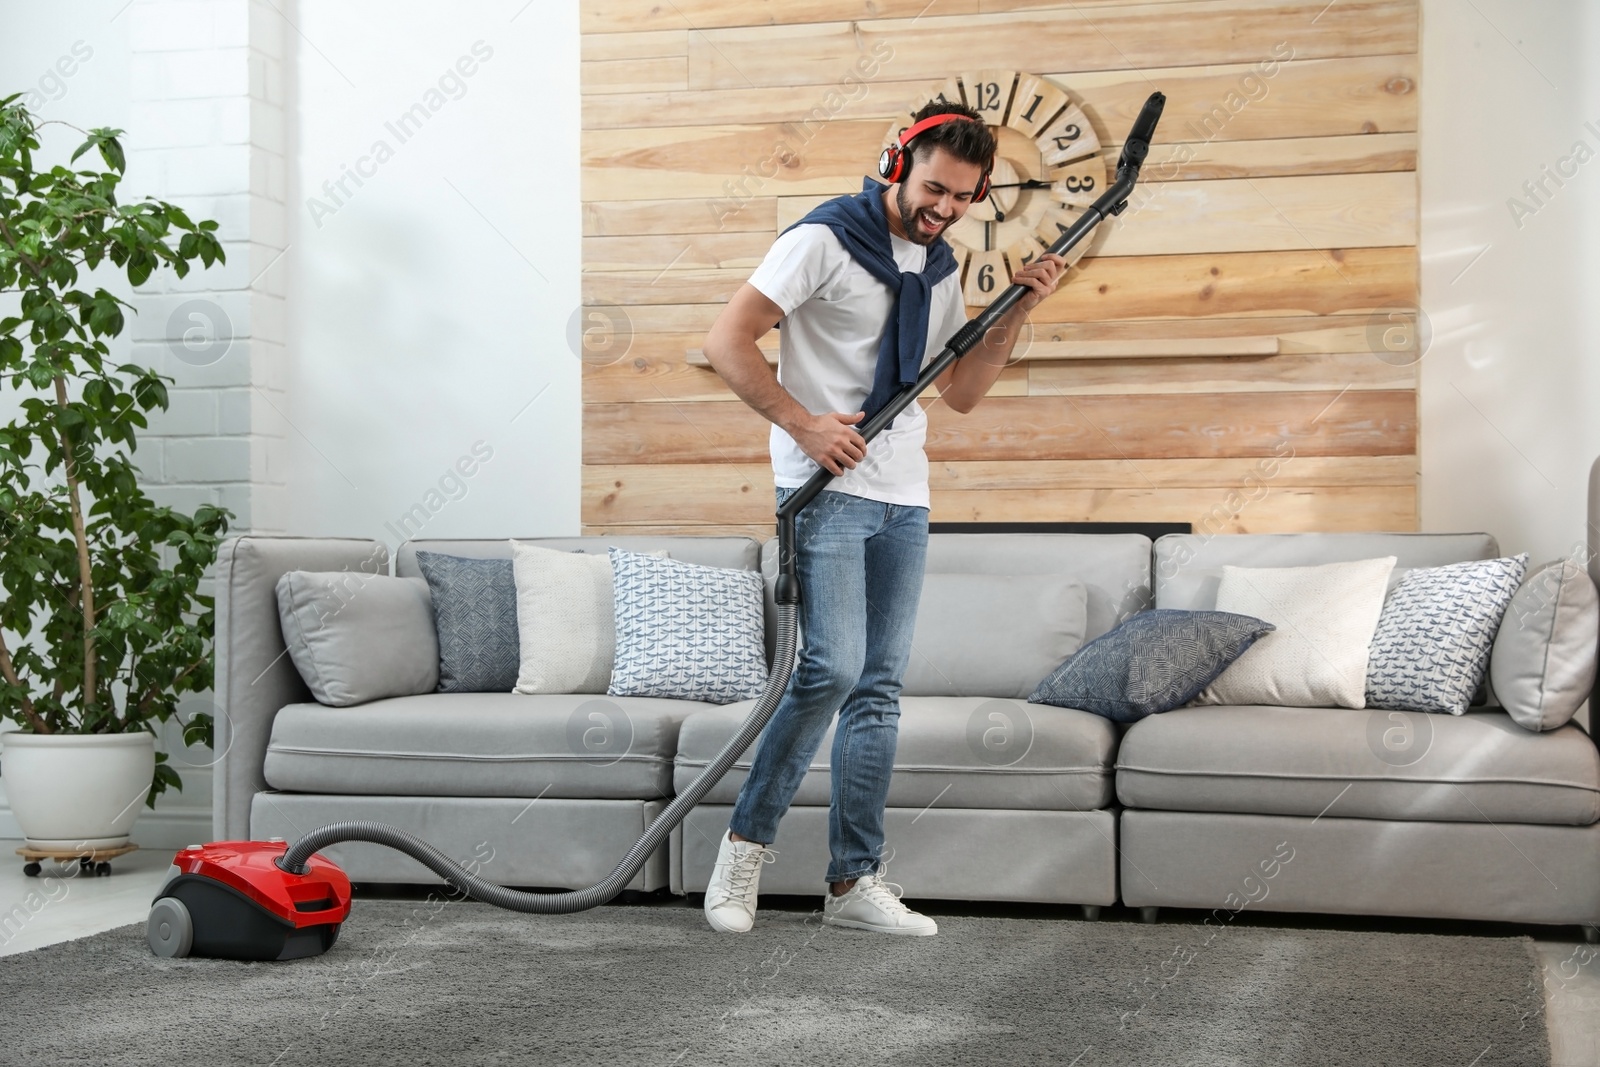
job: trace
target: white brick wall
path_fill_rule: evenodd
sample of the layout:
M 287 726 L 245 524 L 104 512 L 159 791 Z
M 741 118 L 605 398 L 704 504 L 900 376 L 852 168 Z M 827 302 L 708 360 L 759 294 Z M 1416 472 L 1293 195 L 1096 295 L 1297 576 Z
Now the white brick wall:
M 130 192 L 172 200 L 196 217 L 217 219 L 228 262 L 180 278 L 163 271 L 134 297 L 138 312 L 130 327 L 134 359 L 173 378 L 169 410 L 152 418 L 137 457 L 148 491 L 161 502 L 190 509 L 208 501 L 234 510 L 231 534 L 284 532 L 287 522 L 285 444 L 287 315 L 285 311 L 287 222 L 287 133 L 285 63 L 292 56 L 286 16 L 261 0 L 136 0 L 127 13 L 131 50 Z M 226 349 L 206 350 L 219 328 L 232 334 Z
M 285 532 L 288 516 L 282 419 L 270 405 L 286 410 L 284 351 L 287 335 L 284 295 L 286 117 L 283 105 L 284 17 L 256 0 L 136 0 L 123 18 L 130 19 L 132 111 L 128 140 L 130 173 L 138 191 L 177 203 L 194 217 L 216 219 L 228 262 L 192 272 L 183 280 L 164 270 L 134 296 L 139 312 L 131 324 L 134 360 L 171 377 L 169 410 L 152 418 L 136 456 L 146 490 L 157 503 L 189 511 L 209 502 L 234 511 L 230 534 Z M 168 794 L 138 830 L 139 840 L 154 847 L 210 838 L 211 753 L 184 751 L 172 729 L 167 747 L 185 782 L 183 793 Z M 208 360 L 203 349 L 220 319 L 233 341 Z M 183 714 L 212 710 L 210 693 L 186 697 Z M 182 343 L 188 330 L 195 330 L 196 348 Z M 209 578 L 203 591 L 215 594 Z
M 285 531 L 284 420 L 277 410 L 288 410 L 283 350 L 289 338 L 285 308 L 286 168 L 285 60 L 289 53 L 285 16 L 259 0 L 136 0 L 128 10 L 132 120 L 128 141 L 131 191 L 174 201 L 196 218 L 216 218 L 228 261 L 180 279 L 165 271 L 135 295 L 138 311 L 131 328 L 134 359 L 173 378 L 169 410 L 152 419 L 138 458 L 148 490 L 166 504 L 188 507 L 212 501 L 235 511 L 231 534 Z M 210 348 L 219 330 L 231 333 L 231 344 Z

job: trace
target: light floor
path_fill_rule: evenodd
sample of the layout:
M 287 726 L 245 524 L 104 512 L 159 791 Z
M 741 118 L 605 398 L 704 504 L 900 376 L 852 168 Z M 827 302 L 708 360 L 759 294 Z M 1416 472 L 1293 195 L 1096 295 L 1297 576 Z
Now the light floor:
M 113 874 L 108 877 L 78 877 L 75 867 L 61 868 L 47 863 L 39 877 L 25 877 L 22 861 L 13 851 L 21 842 L 0 840 L 0 956 L 10 955 L 144 921 L 155 891 L 163 880 L 172 857 L 171 850 L 143 850 L 112 860 Z M 1577 927 L 1529 927 L 1503 927 L 1533 936 L 1542 960 L 1548 1024 L 1554 1067 L 1593 1067 L 1600 1062 L 1600 946 L 1586 945 Z M 1475 924 L 1452 924 L 1451 933 L 1470 932 Z M 1383 928 L 1391 928 L 1394 920 L 1376 920 Z M 1263 915 L 1256 918 L 1271 926 L 1273 918 Z M 1479 923 L 1482 930 L 1502 930 Z

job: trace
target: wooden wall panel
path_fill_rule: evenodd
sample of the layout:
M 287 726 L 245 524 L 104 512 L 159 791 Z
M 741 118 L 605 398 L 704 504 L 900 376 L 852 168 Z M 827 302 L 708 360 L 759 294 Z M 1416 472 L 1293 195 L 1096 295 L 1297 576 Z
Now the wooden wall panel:
M 1184 520 L 1211 531 L 1415 529 L 1417 521 L 1417 366 L 1382 349 L 1383 332 L 1417 307 L 1417 0 L 775 0 L 581 0 L 583 299 L 625 322 L 632 341 L 620 359 L 584 365 L 584 530 L 770 534 L 773 503 L 767 425 L 708 368 L 691 363 L 721 305 L 745 281 L 778 232 L 825 198 L 858 190 L 891 121 L 948 75 L 987 67 L 1044 73 L 1081 101 L 1110 157 L 1149 92 L 1160 87 L 1169 101 L 1143 184 L 1127 214 L 1103 228 L 1057 294 L 1034 311 L 1030 336 L 982 405 L 963 417 L 926 395 L 934 520 Z M 1172 358 L 1057 359 L 1066 352 L 1155 342 L 1174 347 Z M 1227 341 L 1275 339 L 1278 355 L 1218 358 L 1196 352 Z M 872 74 L 850 79 L 858 58 L 871 57 Z
M 1031 319 L 1037 324 L 1153 318 L 1184 319 L 1217 316 L 1351 313 L 1416 304 L 1416 260 L 1414 248 L 1320 249 L 1282 252 L 1083 258 L 1052 296 L 1035 309 Z M 671 267 L 666 262 L 655 270 L 593 270 L 583 275 L 584 302 L 603 303 L 631 306 L 721 303 L 750 276 L 748 268 Z M 707 328 L 715 314 L 701 311 Z M 1172 328 L 1180 334 L 1187 327 L 1180 323 Z
M 1283 532 L 1305 530 L 1409 529 L 1415 522 L 1415 468 L 1406 457 L 1340 458 L 1295 455 L 1278 463 L 1267 476 L 1258 460 L 1215 460 L 949 461 L 930 464 L 930 485 L 934 508 L 947 521 L 1188 521 L 1212 532 Z M 770 466 L 765 462 L 586 466 L 582 502 L 591 522 L 603 530 L 678 529 L 684 499 L 717 509 L 726 526 L 760 537 L 771 536 L 774 497 Z M 1247 486 L 1240 501 L 1227 501 L 1228 487 Z
M 1299 440 L 1296 449 L 1323 456 L 1415 455 L 1415 396 L 1410 392 L 1348 390 L 1274 393 L 1266 404 L 1257 393 L 1064 396 L 990 397 L 965 416 L 939 404 L 928 405 L 927 452 L 930 460 L 1269 457 L 1284 440 Z M 677 402 L 669 404 L 585 404 L 585 463 L 687 463 L 713 457 L 725 463 L 751 463 L 768 457 L 767 422 L 749 407 L 715 402 Z
M 1286 43 L 1298 59 L 1417 53 L 1417 14 L 1415 0 L 1345 0 L 1329 5 L 1268 0 L 1196 0 L 1192 3 L 1122 6 L 1088 10 L 1073 5 L 993 16 L 941 16 L 699 30 L 688 37 L 690 89 L 776 86 L 825 86 L 840 79 L 843 56 L 891 54 L 895 78 L 932 80 L 985 66 L 1042 73 L 1195 65 L 1202 58 L 1212 64 L 1256 62 L 1273 55 L 1274 48 Z M 991 63 L 973 62 L 984 51 L 995 57 Z M 1072 57 L 1070 71 L 1062 71 L 1061 57 Z
M 1161 134 L 1169 142 L 1290 137 L 1306 138 L 1416 130 L 1416 55 L 1400 54 L 1314 60 L 1299 58 L 1279 66 L 1271 78 L 1260 77 L 1257 58 L 1245 63 L 1130 70 L 1121 63 L 1106 71 L 1038 71 L 1071 88 L 1084 104 L 1104 142 L 1120 141 L 1154 84 L 1162 86 L 1170 99 Z M 841 87 L 832 83 L 811 88 L 737 86 L 729 89 L 674 92 L 589 92 L 582 101 L 583 126 L 589 130 L 638 127 L 803 122 L 821 105 L 832 109 L 833 120 L 878 119 L 884 124 L 927 90 L 928 81 L 902 78 L 891 58 L 862 88 L 829 96 Z M 1223 123 L 1213 109 L 1227 106 L 1229 92 L 1241 93 Z M 1260 84 L 1244 80 L 1255 73 Z

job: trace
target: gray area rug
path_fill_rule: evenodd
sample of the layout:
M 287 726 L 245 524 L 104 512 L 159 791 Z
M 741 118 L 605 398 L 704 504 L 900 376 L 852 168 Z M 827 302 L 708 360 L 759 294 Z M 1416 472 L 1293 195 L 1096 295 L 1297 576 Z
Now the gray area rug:
M 899 1064 L 1244 1065 L 1548 1065 L 1536 956 L 1528 939 L 1244 926 L 942 916 L 936 938 L 901 938 L 822 927 L 815 912 L 766 910 L 747 936 L 714 935 L 697 909 L 678 903 L 610 907 L 574 916 L 524 916 L 437 898 L 405 901 L 359 899 L 336 947 L 323 957 L 276 964 L 154 959 L 136 925 L 0 960 L 0 999 L 9 1033 L 0 1061 L 9 1064 L 251 1064 L 272 1065 L 507 1064 Z

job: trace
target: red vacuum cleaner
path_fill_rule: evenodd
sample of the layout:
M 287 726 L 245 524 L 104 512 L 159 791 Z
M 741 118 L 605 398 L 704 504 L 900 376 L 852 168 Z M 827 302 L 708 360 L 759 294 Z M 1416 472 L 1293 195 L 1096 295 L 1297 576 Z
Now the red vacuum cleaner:
M 777 610 L 776 650 L 766 689 L 739 730 L 696 781 L 678 794 L 607 878 L 594 886 L 568 892 L 540 894 L 514 890 L 477 877 L 436 847 L 397 828 L 372 821 L 343 822 L 313 830 L 288 847 L 281 840 L 220 842 L 187 848 L 176 855 L 172 871 L 153 902 L 146 936 L 153 953 L 162 957 L 201 956 L 243 960 L 286 960 L 321 954 L 331 948 L 351 907 L 350 880 L 338 866 L 314 854 L 331 844 L 355 840 L 380 844 L 410 854 L 467 896 L 509 910 L 546 914 L 572 913 L 603 905 L 626 887 L 648 859 L 757 738 L 776 709 L 794 665 L 800 588 L 794 551 L 795 517 L 834 476 L 821 468 L 778 509 L 779 570 L 774 593 Z M 1063 256 L 1107 216 L 1121 214 L 1138 178 L 1165 102 L 1163 94 L 1149 96 L 1124 143 L 1113 184 L 1048 248 Z M 914 383 L 905 387 L 857 431 L 869 442 L 941 374 L 975 345 L 1028 290 L 1014 284 L 977 317 L 964 324 Z
M 259 961 L 286 960 L 321 954 L 333 946 L 351 906 L 351 883 L 343 871 L 327 859 L 311 857 L 304 874 L 295 874 L 277 866 L 287 847 L 282 839 L 192 845 L 176 854 L 170 873 L 158 892 L 147 922 L 147 940 L 155 954 L 167 957 L 196 956 Z

